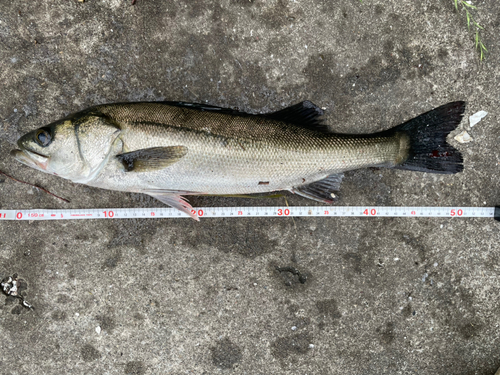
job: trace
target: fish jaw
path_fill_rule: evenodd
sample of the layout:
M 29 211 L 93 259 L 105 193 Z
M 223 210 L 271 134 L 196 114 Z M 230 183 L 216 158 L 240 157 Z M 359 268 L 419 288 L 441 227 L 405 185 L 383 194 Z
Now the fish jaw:
M 48 163 L 49 159 L 47 156 L 27 150 L 26 149 L 22 150 L 16 150 L 11 150 L 10 155 L 18 161 L 30 167 L 38 170 L 43 172 L 47 172 Z

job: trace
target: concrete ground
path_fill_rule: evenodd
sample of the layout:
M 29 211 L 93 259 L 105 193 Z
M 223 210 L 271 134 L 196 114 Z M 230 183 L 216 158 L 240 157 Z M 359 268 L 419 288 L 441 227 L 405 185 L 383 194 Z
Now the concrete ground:
M 500 223 L 485 219 L 300 218 L 242 219 L 73 221 L 0 223 L 0 278 L 17 273 L 24 281 L 24 294 L 35 310 L 20 307 L 18 300 L 0 294 L 0 374 L 466 374 L 493 375 L 500 365 L 500 264 Z M 468 32 L 464 13 L 456 13 L 452 0 L 296 0 L 161 1 L 157 0 L 116 0 L 2 1 L 0 13 L 0 170 L 44 187 L 72 201 L 68 204 L 30 187 L 0 176 L 0 209 L 57 208 L 156 207 L 162 204 L 146 196 L 94 189 L 31 170 L 8 157 L 20 135 L 85 107 L 114 101 L 175 100 L 207 103 L 256 113 L 277 110 L 306 99 L 326 108 L 326 120 L 335 131 L 366 133 L 390 127 L 451 100 L 467 100 L 467 116 L 484 109 L 489 115 L 469 131 L 474 141 L 463 145 L 451 140 L 464 154 L 465 168 L 462 174 L 447 176 L 388 170 L 363 170 L 346 173 L 339 205 L 452 205 L 492 206 L 500 204 L 499 101 L 500 2 L 493 0 L 475 0 L 477 21 L 486 28 L 481 37 L 490 52 L 483 64 L 478 61 L 473 32 Z M 275 205 L 285 201 L 194 197 L 192 206 Z M 300 197 L 287 195 L 288 205 L 318 205 Z M 453 135 L 469 127 L 466 120 Z

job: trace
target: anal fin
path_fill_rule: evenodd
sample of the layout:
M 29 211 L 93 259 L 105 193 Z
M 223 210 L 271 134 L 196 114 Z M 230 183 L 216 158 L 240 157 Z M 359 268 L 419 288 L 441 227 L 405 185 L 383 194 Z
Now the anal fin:
M 296 194 L 304 197 L 310 199 L 323 203 L 333 203 L 337 198 L 335 192 L 340 190 L 340 185 L 344 176 L 343 172 L 338 174 L 333 174 L 322 180 L 317 181 L 310 184 L 305 185 L 293 188 L 290 191 Z

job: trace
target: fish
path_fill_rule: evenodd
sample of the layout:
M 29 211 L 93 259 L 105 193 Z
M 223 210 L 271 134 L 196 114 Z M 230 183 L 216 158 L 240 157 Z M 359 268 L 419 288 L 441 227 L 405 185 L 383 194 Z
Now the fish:
M 344 172 L 367 167 L 382 167 L 443 174 L 453 174 L 463 171 L 463 159 L 461 153 L 446 141 L 448 134 L 458 127 L 465 110 L 465 101 L 456 101 L 441 106 L 388 130 L 367 134 L 347 134 L 331 132 L 323 120 L 324 111 L 308 100 L 275 112 L 263 114 L 250 114 L 231 109 L 195 103 L 175 102 L 137 102 L 104 104 L 88 108 L 23 135 L 17 142 L 18 149 L 12 150 L 11 155 L 20 162 L 39 171 L 55 175 L 77 183 L 105 189 L 146 194 L 199 220 L 186 197 L 192 195 L 242 195 L 280 191 L 287 191 L 322 203 L 331 204 L 336 200 Z

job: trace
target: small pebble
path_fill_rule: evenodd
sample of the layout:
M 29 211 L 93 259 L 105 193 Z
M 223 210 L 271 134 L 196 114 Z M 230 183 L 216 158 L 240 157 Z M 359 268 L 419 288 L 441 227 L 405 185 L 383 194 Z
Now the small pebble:
M 98 325 L 95 329 L 96 333 L 99 334 L 101 333 L 101 327 L 99 326 Z
M 298 329 L 297 328 L 296 326 L 292 326 L 292 328 L 290 328 L 294 331 Z
M 482 120 L 488 113 L 489 112 L 484 111 L 480 111 L 476 113 L 469 117 L 470 125 L 471 128 Z
M 453 138 L 456 140 L 460 143 L 468 143 L 472 141 L 474 139 L 466 132 L 468 131 L 462 131 L 462 132 Z

